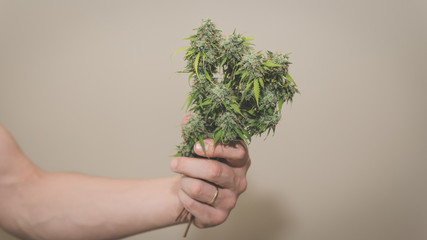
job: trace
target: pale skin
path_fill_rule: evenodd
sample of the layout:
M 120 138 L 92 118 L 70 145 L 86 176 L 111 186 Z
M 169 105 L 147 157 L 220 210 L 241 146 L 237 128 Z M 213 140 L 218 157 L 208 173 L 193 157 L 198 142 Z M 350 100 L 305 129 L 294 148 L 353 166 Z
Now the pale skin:
M 143 232 L 176 224 L 175 220 L 184 206 L 195 218 L 194 224 L 201 228 L 214 226 L 224 222 L 235 205 L 238 197 L 247 188 L 246 173 L 250 165 L 250 159 L 246 144 L 224 145 L 217 144 L 214 149 L 212 139 L 205 139 L 206 155 L 199 144 L 195 145 L 194 150 L 200 156 L 216 157 L 226 159 L 225 163 L 214 160 L 182 157 L 174 158 L 171 162 L 171 170 L 180 175 L 173 177 L 143 180 L 135 179 L 116 179 L 90 176 L 77 173 L 57 173 L 47 172 L 34 165 L 20 148 L 10 133 L 0 123 L 0 227 L 21 239 L 53 240 L 84 239 L 90 240 L 105 239 L 117 239 Z M 218 196 L 213 204 L 207 204 L 215 196 L 216 188 L 211 182 L 219 186 Z

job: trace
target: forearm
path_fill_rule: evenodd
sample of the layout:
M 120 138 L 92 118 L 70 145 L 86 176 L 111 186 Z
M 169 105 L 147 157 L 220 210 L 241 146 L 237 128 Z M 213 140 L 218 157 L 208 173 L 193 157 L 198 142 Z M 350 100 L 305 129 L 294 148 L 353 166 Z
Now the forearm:
M 27 181 L 12 185 L 3 190 L 1 198 L 3 203 L 0 210 L 2 216 L 0 220 L 3 226 L 9 231 L 24 238 L 37 239 L 114 239 L 174 224 L 174 220 L 182 207 L 177 197 L 178 185 L 178 177 L 161 179 L 143 180 L 112 179 L 95 177 L 72 173 L 44 173 L 35 181 Z
M 11 134 L 0 123 L 0 227 L 23 239 L 115 239 L 141 232 L 174 224 L 174 219 L 183 207 L 177 197 L 179 177 L 161 179 L 145 180 L 115 179 L 88 176 L 74 173 L 46 173 L 32 163 L 21 150 Z

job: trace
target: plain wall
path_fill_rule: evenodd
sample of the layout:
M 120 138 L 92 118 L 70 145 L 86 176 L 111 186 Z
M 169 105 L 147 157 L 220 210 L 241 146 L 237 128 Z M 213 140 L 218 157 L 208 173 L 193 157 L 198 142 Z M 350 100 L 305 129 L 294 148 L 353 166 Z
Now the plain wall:
M 427 239 L 427 176 L 427 103 L 427 1 L 366 0 L 350 1 L 331 0 L 325 1 L 97 1 L 0 1 L 0 122 L 10 130 L 30 159 L 47 171 L 74 171 L 99 176 L 123 178 L 152 178 L 172 176 L 168 165 L 180 140 L 179 124 L 185 112 L 180 110 L 189 92 L 186 75 L 172 74 L 184 66 L 183 53 L 170 60 L 173 51 L 188 44 L 185 40 L 204 18 L 211 18 L 226 35 L 235 30 L 255 38 L 256 49 L 284 52 L 292 52 L 290 72 L 301 90 L 292 104 L 284 107 L 284 116 L 273 137 L 255 139 L 249 147 L 253 163 L 248 173 L 249 188 L 242 196 L 226 223 L 218 227 L 200 230 L 193 227 L 187 239 L 304 240 L 418 240 Z M 133 236 L 126 239 L 180 239 L 185 227 L 181 225 Z M 0 240 L 15 239 L 0 231 Z

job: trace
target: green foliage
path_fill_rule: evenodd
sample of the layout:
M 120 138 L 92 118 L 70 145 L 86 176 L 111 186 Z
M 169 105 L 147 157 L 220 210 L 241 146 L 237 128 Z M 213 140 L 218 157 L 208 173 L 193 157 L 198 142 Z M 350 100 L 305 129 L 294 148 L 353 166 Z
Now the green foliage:
M 190 73 L 188 80 L 191 86 L 191 90 L 184 106 L 190 109 L 192 117 L 183 128 L 184 141 L 177 147 L 177 156 L 194 156 L 193 145 L 199 140 L 205 151 L 205 146 L 202 139 L 213 138 L 215 143 L 219 142 L 225 144 L 241 140 L 249 143 L 253 135 L 260 135 L 266 131 L 274 133 L 275 128 L 281 117 L 283 104 L 292 100 L 295 93 L 298 93 L 297 86 L 288 72 L 289 64 L 289 54 L 274 53 L 269 51 L 265 53 L 255 51 L 250 42 L 253 38 L 244 36 L 235 32 L 228 36 L 221 35 L 221 31 L 217 29 L 210 19 L 202 20 L 201 27 L 194 29 L 196 33 L 185 40 L 190 40 L 190 46 L 179 49 L 175 53 L 186 50 L 186 54 L 184 58 L 187 62 L 185 69 L 179 72 Z

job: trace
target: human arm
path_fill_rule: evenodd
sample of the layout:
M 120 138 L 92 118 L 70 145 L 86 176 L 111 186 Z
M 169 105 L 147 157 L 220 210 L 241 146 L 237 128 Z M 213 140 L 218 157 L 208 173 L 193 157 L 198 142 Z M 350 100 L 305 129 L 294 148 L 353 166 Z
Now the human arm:
M 179 182 L 180 177 L 144 180 L 100 178 L 76 173 L 51 173 L 41 170 L 30 161 L 21 150 L 8 131 L 0 125 L 0 226 L 9 232 L 23 239 L 116 239 L 141 232 L 175 224 L 174 220 L 182 206 L 177 197 Z
M 175 224 L 175 219 L 181 210 L 189 201 L 185 199 L 181 200 L 179 196 L 180 189 L 187 189 L 193 186 L 187 177 L 179 176 L 167 178 L 144 180 L 120 179 L 114 179 L 95 177 L 74 173 L 51 173 L 43 171 L 33 164 L 21 150 L 7 130 L 0 125 L 0 226 L 12 234 L 24 239 L 116 239 L 146 231 Z M 224 202 L 235 202 L 238 194 L 220 194 L 215 204 L 219 206 L 227 206 L 211 214 L 211 219 L 200 217 L 191 202 L 188 208 L 196 217 L 196 226 L 205 227 L 222 223 L 225 211 L 232 209 Z M 178 160 L 179 172 L 185 173 L 189 176 L 195 176 L 204 170 L 197 159 Z M 237 184 L 237 180 L 244 176 L 224 175 L 219 175 L 212 180 Z M 219 162 L 212 162 L 207 167 L 214 170 Z M 230 173 L 230 166 L 224 164 L 222 171 Z M 204 179 L 210 176 L 199 176 Z

